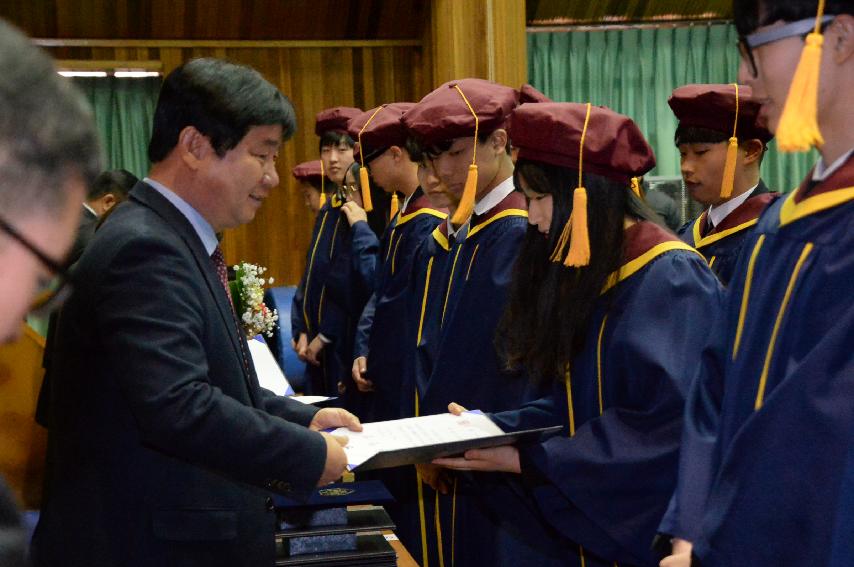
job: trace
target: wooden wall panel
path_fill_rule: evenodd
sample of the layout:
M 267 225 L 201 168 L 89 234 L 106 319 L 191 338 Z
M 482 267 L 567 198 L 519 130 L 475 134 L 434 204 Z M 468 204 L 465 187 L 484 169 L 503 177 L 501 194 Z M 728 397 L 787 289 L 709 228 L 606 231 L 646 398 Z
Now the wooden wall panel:
M 0 15 L 22 27 L 30 36 L 48 38 L 163 39 L 265 40 L 288 39 L 396 39 L 419 37 L 429 0 L 3 0 L 0 4 Z
M 291 99 L 297 113 L 298 129 L 293 138 L 285 144 L 280 155 L 278 170 L 281 184 L 271 194 L 251 224 L 226 232 L 223 248 L 228 263 L 246 261 L 266 266 L 279 285 L 295 285 L 301 276 L 314 219 L 307 209 L 290 172 L 294 164 L 318 158 L 318 140 L 314 132 L 314 115 L 324 108 L 340 105 L 368 108 L 390 101 L 418 101 L 431 87 L 422 81 L 420 45 L 386 45 L 358 47 L 344 45 L 327 47 L 241 47 L 239 42 L 210 42 L 204 45 L 182 43 L 190 47 L 158 47 L 156 42 L 141 47 L 136 45 L 124 46 L 117 41 L 115 46 L 81 47 L 77 46 L 53 47 L 48 49 L 57 59 L 134 61 L 139 60 L 161 60 L 165 74 L 189 59 L 206 56 L 221 57 L 254 67 Z
M 463 77 L 478 77 L 517 87 L 526 81 L 527 74 L 524 0 L 471 0 L 464 2 L 453 0 L 433 0 L 431 6 L 429 38 L 425 43 L 430 49 L 433 78 L 436 84 Z

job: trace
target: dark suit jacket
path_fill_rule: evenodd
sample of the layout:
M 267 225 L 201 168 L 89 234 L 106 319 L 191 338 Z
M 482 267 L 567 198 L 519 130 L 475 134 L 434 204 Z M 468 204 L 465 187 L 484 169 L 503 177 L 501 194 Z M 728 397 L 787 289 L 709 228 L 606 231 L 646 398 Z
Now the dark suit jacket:
M 67 261 L 69 265 L 74 263 L 79 259 L 91 240 L 93 236 L 98 223 L 99 217 L 93 213 L 85 206 L 81 206 L 82 212 L 75 240 L 68 255 Z
M 238 341 L 244 340 L 231 315 L 227 296 L 199 237 L 184 216 L 156 191 L 142 182 L 133 189 L 130 200 L 103 224 L 75 268 L 77 290 L 60 314 L 53 352 L 45 419 L 49 428 L 45 502 L 33 542 L 35 565 L 94 566 L 272 566 L 274 562 L 274 516 L 269 491 L 308 490 L 315 485 L 324 467 L 326 451 L 322 436 L 305 428 L 317 410 L 261 389 L 253 370 L 244 370 Z

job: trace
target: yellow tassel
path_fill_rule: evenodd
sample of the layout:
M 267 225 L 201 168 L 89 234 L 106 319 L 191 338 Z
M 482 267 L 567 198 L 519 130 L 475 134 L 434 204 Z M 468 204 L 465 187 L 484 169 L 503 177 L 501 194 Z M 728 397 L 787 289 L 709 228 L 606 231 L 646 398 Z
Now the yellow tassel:
M 564 251 L 568 242 L 572 223 L 572 215 L 570 215 L 566 222 L 553 252 L 549 259 L 553 262 L 562 262 Z
M 322 192 L 320 193 L 319 202 L 319 208 L 320 208 L 324 207 L 327 201 L 326 194 Z
M 320 163 L 321 173 L 321 193 L 322 197 L 325 197 L 325 177 L 326 179 L 323 162 L 321 159 Z
M 792 81 L 780 121 L 776 133 L 778 148 L 784 152 L 806 152 L 813 146 L 820 147 L 824 142 L 817 123 L 817 99 L 823 37 L 820 33 L 812 32 L 806 38 L 806 43 Z
M 723 174 L 720 196 L 723 199 L 729 199 L 733 193 L 735 171 L 737 159 L 738 141 L 737 137 L 731 137 L 729 140 Z
M 390 210 L 389 221 L 393 220 L 396 215 L 398 214 L 399 210 L 399 201 L 397 193 L 393 192 L 392 194 Z
M 587 193 L 585 187 L 578 187 L 574 190 L 573 197 L 573 205 L 571 235 L 569 251 L 563 265 L 569 267 L 578 267 L 588 265 L 590 260 L 590 248 L 587 218 Z
M 371 212 L 373 208 L 371 197 L 369 176 L 367 167 L 361 166 L 359 169 L 361 193 L 363 203 L 363 207 L 366 212 Z
M 452 218 L 452 223 L 458 226 L 464 224 L 472 214 L 474 206 L 478 180 L 478 168 L 476 164 L 470 164 L 463 194 L 457 209 Z
M 638 177 L 631 177 L 631 189 L 639 199 L 644 199 L 642 194 L 640 185 L 640 181 Z

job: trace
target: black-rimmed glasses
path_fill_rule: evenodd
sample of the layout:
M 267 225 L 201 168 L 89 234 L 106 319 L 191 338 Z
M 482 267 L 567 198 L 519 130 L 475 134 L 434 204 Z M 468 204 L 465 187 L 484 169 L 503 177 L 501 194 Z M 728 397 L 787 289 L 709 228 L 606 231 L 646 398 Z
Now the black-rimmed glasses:
M 758 77 L 758 68 L 752 51 L 758 47 L 791 37 L 802 36 L 802 38 L 814 30 L 816 18 L 806 18 L 775 28 L 760 32 L 756 32 L 746 36 L 739 36 L 738 43 L 738 48 L 742 59 L 747 63 L 749 72 L 753 78 Z M 823 28 L 834 19 L 835 15 L 824 15 L 821 21 L 821 27 Z
M 26 238 L 16 229 L 5 221 L 0 218 L 0 229 L 11 237 L 33 254 L 56 276 L 40 288 L 31 304 L 30 313 L 39 316 L 48 314 L 60 306 L 65 299 L 70 295 L 72 288 L 69 274 L 66 268 L 52 259 Z

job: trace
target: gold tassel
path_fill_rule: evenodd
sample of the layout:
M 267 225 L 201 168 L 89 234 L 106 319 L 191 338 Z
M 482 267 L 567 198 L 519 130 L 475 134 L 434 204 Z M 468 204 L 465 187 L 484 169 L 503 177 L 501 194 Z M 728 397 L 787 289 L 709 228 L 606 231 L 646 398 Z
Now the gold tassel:
M 553 262 L 562 262 L 564 251 L 568 242 L 572 223 L 572 216 L 571 214 L 564 226 L 554 250 L 549 259 Z
M 729 140 L 723 174 L 720 196 L 723 199 L 729 199 L 733 193 L 735 171 L 737 159 L 738 141 L 737 137 L 731 137 Z
M 819 0 L 815 24 L 813 32 L 807 35 L 800 59 L 791 83 L 789 91 L 777 129 L 775 133 L 779 150 L 786 152 L 806 152 L 813 146 L 819 147 L 823 145 L 824 141 L 817 123 L 817 101 L 823 38 L 821 31 L 825 5 L 825 0 Z
M 784 152 L 807 152 L 813 145 L 820 147 L 824 142 L 817 123 L 817 96 L 823 40 L 823 36 L 817 31 L 806 36 L 806 43 L 792 81 L 780 121 L 776 133 L 778 148 Z
M 359 170 L 360 182 L 360 186 L 364 210 L 367 212 L 371 212 L 373 208 L 371 197 L 369 176 L 367 167 L 360 166 Z
M 321 159 L 320 163 L 321 173 L 321 197 L 323 201 L 321 205 L 326 202 L 325 201 L 325 177 L 326 179 L 323 162 Z
M 399 211 L 399 199 L 396 191 L 392 193 L 390 210 L 389 221 L 392 221 Z
M 320 193 L 319 202 L 319 208 L 320 208 L 324 207 L 327 201 L 326 194 L 323 192 Z
M 571 235 L 569 251 L 563 265 L 569 267 L 577 267 L 589 265 L 590 259 L 590 248 L 587 218 L 587 193 L 585 187 L 578 187 L 574 190 L 573 197 L 573 205 Z
M 643 200 L 643 196 L 641 190 L 640 181 L 638 177 L 631 177 L 631 189 L 639 199 Z
M 452 218 L 452 223 L 458 226 L 464 224 L 471 215 L 473 211 L 478 179 L 478 168 L 476 164 L 470 164 L 467 176 L 462 197 L 457 209 Z
M 371 212 L 373 207 L 370 190 L 370 184 L 368 171 L 365 165 L 364 154 L 365 150 L 361 138 L 362 134 L 374 118 L 384 107 L 384 105 L 377 107 L 360 130 L 358 134 L 358 138 L 360 159 L 360 167 L 359 171 L 360 181 L 360 187 L 363 203 L 363 207 L 366 212 Z
M 478 141 L 479 123 L 479 119 L 468 99 L 458 85 L 453 85 L 457 91 L 475 120 L 475 124 L 473 140 L 472 162 L 469 168 L 464 188 L 464 191 L 457 209 L 454 214 L 451 220 L 452 224 L 459 226 L 466 222 L 473 213 L 475 199 L 477 190 L 478 176 L 478 168 L 476 164 L 476 160 Z

